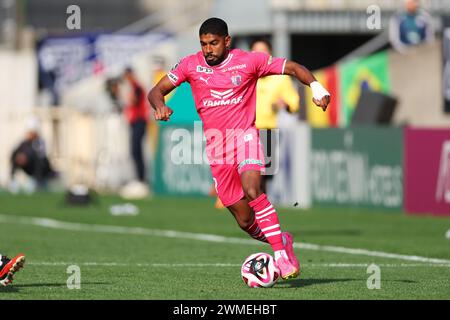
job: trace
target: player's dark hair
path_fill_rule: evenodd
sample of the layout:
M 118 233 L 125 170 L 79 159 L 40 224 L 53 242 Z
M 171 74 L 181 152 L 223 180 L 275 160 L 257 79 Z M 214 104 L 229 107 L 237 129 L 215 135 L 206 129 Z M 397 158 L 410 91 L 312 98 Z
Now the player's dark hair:
M 222 36 L 228 36 L 228 27 L 225 21 L 221 20 L 223 19 L 213 17 L 208 19 L 204 21 L 200 27 L 199 31 L 199 35 L 206 34 L 210 34 Z
M 259 42 L 261 42 L 265 44 L 272 53 L 272 45 L 270 41 L 266 38 L 257 38 L 252 41 L 251 41 L 250 45 L 250 49 L 252 49 L 255 44 Z

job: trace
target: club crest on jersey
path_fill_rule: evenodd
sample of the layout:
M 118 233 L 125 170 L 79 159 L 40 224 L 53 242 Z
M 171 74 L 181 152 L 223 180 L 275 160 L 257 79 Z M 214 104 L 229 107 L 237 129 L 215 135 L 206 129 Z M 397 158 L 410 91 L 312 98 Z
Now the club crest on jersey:
M 231 81 L 233 85 L 238 86 L 242 83 L 242 79 L 241 75 L 237 74 L 235 74 L 231 76 Z

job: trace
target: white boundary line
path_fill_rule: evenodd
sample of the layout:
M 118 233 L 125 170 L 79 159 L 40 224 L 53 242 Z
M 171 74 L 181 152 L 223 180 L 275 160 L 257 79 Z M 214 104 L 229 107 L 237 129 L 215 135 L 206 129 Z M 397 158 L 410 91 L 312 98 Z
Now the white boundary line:
M 232 237 L 228 237 L 210 234 L 184 232 L 171 230 L 162 230 L 137 227 L 128 227 L 109 225 L 85 224 L 81 223 L 67 222 L 46 218 L 16 216 L 0 214 L 0 222 L 5 223 L 31 225 L 59 230 L 82 231 L 102 233 L 129 234 L 194 240 L 222 243 L 256 245 L 264 245 L 262 243 L 252 239 L 247 239 Z M 330 252 L 394 259 L 409 261 L 437 264 L 450 264 L 450 260 L 409 255 L 397 254 L 363 249 L 305 243 L 294 243 L 294 248 L 308 250 Z
M 131 266 L 140 267 L 163 268 L 183 268 L 192 267 L 196 268 L 213 267 L 225 268 L 226 267 L 238 267 L 242 266 L 238 264 L 222 263 L 127 263 L 105 262 L 52 262 L 34 261 L 32 262 L 27 262 L 28 265 L 45 266 L 66 266 L 70 265 L 89 266 L 114 267 L 133 267 Z
M 44 262 L 35 261 L 26 263 L 29 265 L 42 266 L 67 266 L 71 265 L 86 266 L 113 267 L 139 267 L 162 268 L 194 268 L 215 267 L 219 268 L 236 267 L 241 267 L 241 264 L 219 263 L 127 263 L 105 262 Z M 319 264 L 311 263 L 304 263 L 301 267 L 312 268 L 366 268 L 371 264 L 367 263 L 323 263 Z M 450 264 L 410 264 L 400 263 L 398 264 L 376 264 L 378 267 L 391 268 L 427 267 L 439 267 L 450 268 Z

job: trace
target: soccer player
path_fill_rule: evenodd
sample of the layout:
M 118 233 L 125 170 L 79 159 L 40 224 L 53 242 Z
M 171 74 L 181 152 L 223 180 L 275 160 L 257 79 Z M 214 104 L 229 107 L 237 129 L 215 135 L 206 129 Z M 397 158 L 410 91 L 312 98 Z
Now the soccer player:
M 0 254 L 0 285 L 7 286 L 7 285 L 12 283 L 14 275 L 14 274 L 22 268 L 23 268 L 25 261 L 25 256 L 22 254 L 20 254 L 11 259 L 10 259 L 6 256 Z
M 298 277 L 300 266 L 293 249 L 293 239 L 290 233 L 281 231 L 278 216 L 275 209 L 261 190 L 261 174 L 265 167 L 263 153 L 255 123 L 256 86 L 258 78 L 269 75 L 282 74 L 291 75 L 312 88 L 314 103 L 325 111 L 330 101 L 330 95 L 306 68 L 297 63 L 281 58 L 276 58 L 264 53 L 248 52 L 238 49 L 230 49 L 231 41 L 226 22 L 218 18 L 210 18 L 203 22 L 199 30 L 201 52 L 182 58 L 177 65 L 150 90 L 148 98 L 155 111 L 155 120 L 168 121 L 173 112 L 165 103 L 164 97 L 183 82 L 190 83 L 198 113 L 203 123 L 207 147 L 206 151 L 218 195 L 223 203 L 233 215 L 240 227 L 255 239 L 269 243 L 274 251 L 275 260 L 283 279 Z

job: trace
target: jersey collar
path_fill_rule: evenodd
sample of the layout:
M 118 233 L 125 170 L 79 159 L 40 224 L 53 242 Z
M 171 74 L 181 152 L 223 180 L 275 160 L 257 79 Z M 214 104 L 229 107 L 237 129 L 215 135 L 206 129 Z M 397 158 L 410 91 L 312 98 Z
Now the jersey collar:
M 222 69 L 224 67 L 232 60 L 233 56 L 232 50 L 230 50 L 228 54 L 227 58 L 218 65 L 214 66 L 210 66 L 206 61 L 206 60 L 203 55 L 201 51 L 199 52 L 201 55 L 205 64 L 208 68 L 213 68 Z

